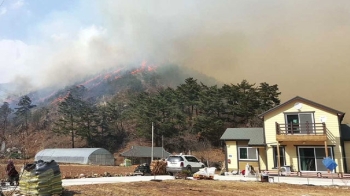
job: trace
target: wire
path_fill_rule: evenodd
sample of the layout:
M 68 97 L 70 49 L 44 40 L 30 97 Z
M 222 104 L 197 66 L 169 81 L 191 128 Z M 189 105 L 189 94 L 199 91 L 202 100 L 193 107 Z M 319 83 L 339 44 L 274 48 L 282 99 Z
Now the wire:
M 2 6 L 5 1 L 6 0 L 3 0 L 0 5 L 0 8 Z

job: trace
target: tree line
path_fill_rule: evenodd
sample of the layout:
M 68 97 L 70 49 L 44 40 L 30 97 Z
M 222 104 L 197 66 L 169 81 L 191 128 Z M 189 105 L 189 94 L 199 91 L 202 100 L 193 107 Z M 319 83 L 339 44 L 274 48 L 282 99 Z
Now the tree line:
M 88 90 L 83 86 L 76 86 L 68 90 L 66 95 L 59 101 L 56 107 L 41 107 L 33 105 L 28 95 L 21 97 L 16 108 L 12 109 L 6 101 L 0 108 L 0 128 L 4 137 L 6 130 L 13 129 L 13 132 L 27 134 L 29 130 L 33 131 L 48 130 L 59 135 L 66 135 L 71 137 L 71 147 L 75 147 L 75 139 L 80 138 L 86 141 L 86 147 L 103 147 L 113 152 L 129 140 L 140 138 L 151 140 L 151 126 L 154 125 L 154 138 L 156 146 L 164 145 L 167 149 L 180 151 L 188 149 L 196 143 L 205 141 L 211 145 L 220 146 L 219 139 L 227 127 L 261 127 L 263 122 L 257 115 L 275 106 L 280 104 L 278 85 L 270 85 L 264 82 L 257 85 L 244 80 L 237 84 L 225 84 L 220 87 L 216 86 L 208 86 L 192 78 L 187 78 L 184 83 L 174 88 L 168 87 L 157 87 L 152 89 L 137 91 L 131 86 L 129 91 L 120 92 L 110 98 L 89 98 L 85 96 Z

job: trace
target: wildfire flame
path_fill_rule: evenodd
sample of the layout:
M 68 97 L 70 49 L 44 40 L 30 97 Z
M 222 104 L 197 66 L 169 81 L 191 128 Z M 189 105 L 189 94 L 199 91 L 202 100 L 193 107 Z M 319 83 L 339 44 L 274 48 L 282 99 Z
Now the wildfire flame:
M 70 92 L 68 92 L 63 96 L 61 96 L 56 99 L 52 101 L 52 104 L 57 104 L 62 102 L 63 101 L 69 96 Z
M 120 68 L 105 74 L 100 74 L 80 84 L 78 84 L 78 86 L 82 85 L 89 89 L 91 89 L 95 87 L 97 87 L 103 82 L 107 80 L 117 80 L 122 77 L 121 72 L 126 68 Z M 153 65 L 148 65 L 146 61 L 143 61 L 140 67 L 129 72 L 133 75 L 134 75 L 146 72 L 152 72 L 156 70 L 157 66 Z M 65 100 L 69 94 L 69 92 L 63 96 L 58 97 L 58 98 L 51 102 L 53 104 L 57 104 Z M 40 99 L 40 101 L 44 101 L 55 95 L 58 92 L 56 91 L 44 98 Z
M 147 65 L 147 63 L 148 62 L 144 61 L 141 63 L 141 67 L 131 72 L 131 74 L 135 75 L 139 73 L 145 72 L 146 71 L 150 72 L 155 71 L 157 67 L 154 65 Z

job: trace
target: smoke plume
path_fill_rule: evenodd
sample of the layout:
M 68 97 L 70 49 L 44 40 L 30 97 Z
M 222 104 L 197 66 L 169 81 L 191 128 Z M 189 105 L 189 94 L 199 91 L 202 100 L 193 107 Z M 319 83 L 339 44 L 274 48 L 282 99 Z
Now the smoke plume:
M 220 1 L 203 0 L 199 1 L 138 1 L 110 2 L 102 5 L 101 9 L 109 24 L 118 37 L 124 40 L 122 48 L 136 56 L 161 62 L 170 62 L 193 68 L 226 83 L 239 83 L 243 78 L 253 83 L 267 82 L 271 84 L 278 84 L 282 93 L 281 98 L 285 101 L 296 96 L 301 96 L 344 112 L 350 111 L 348 100 L 350 93 L 350 85 L 348 81 L 350 70 L 350 58 L 348 54 L 350 50 L 350 22 L 349 1 L 339 1 L 335 2 L 314 0 L 308 1 Z M 350 118 L 345 118 L 348 123 Z
M 252 83 L 268 82 L 270 84 L 279 84 L 283 102 L 297 95 L 345 112 L 350 111 L 348 100 L 350 93 L 350 85 L 348 81 L 350 70 L 350 59 L 349 55 L 350 47 L 350 14 L 349 9 L 350 1 L 304 0 L 287 1 L 273 0 L 248 0 L 236 1 L 224 0 L 220 1 L 208 0 L 153 0 L 143 1 L 130 0 L 126 1 L 93 1 L 91 7 L 95 9 L 93 13 L 98 15 L 99 23 L 83 26 L 71 15 L 61 15 L 59 20 L 53 14 L 50 22 L 43 23 L 40 33 L 51 39 L 40 42 L 40 47 L 32 46 L 43 58 L 29 58 L 28 64 L 40 64 L 33 75 L 37 77 L 37 84 L 53 85 L 58 84 L 63 85 L 97 71 L 122 65 L 135 64 L 144 60 L 158 64 L 172 63 L 192 68 L 226 83 L 237 83 L 245 79 Z M 346 117 L 345 122 L 349 122 L 350 118 Z M 82 6 L 87 1 L 81 1 Z M 60 33 L 55 32 L 58 28 Z

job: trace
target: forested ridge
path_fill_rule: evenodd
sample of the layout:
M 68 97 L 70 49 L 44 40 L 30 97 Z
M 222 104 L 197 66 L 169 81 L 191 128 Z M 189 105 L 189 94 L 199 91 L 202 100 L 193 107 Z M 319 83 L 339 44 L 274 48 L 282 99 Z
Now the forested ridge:
M 58 147 L 102 147 L 114 152 L 130 141 L 141 139 L 150 142 L 152 122 L 154 126 L 154 138 L 156 146 L 161 146 L 163 141 L 164 147 L 170 151 L 178 151 L 195 150 L 201 146 L 220 146 L 219 139 L 227 127 L 261 127 L 263 122 L 257 115 L 275 106 L 280 104 L 278 84 L 271 85 L 265 82 L 258 84 L 250 83 L 244 80 L 236 84 L 210 85 L 205 84 L 190 76 L 179 84 L 173 87 L 166 85 L 159 74 L 151 72 L 137 75 L 133 74 L 124 74 L 116 80 L 107 81 L 108 86 L 100 87 L 101 94 L 92 94 L 90 89 L 82 85 L 72 85 L 57 93 L 56 97 L 50 98 L 49 104 L 33 104 L 30 95 L 20 97 L 15 107 L 11 108 L 9 103 L 5 102 L 0 106 L 0 128 L 2 132 L 3 140 L 9 140 L 9 137 L 25 138 L 37 133 L 66 137 L 66 146 Z M 58 146 L 49 143 L 40 145 L 40 148 L 53 148 Z

